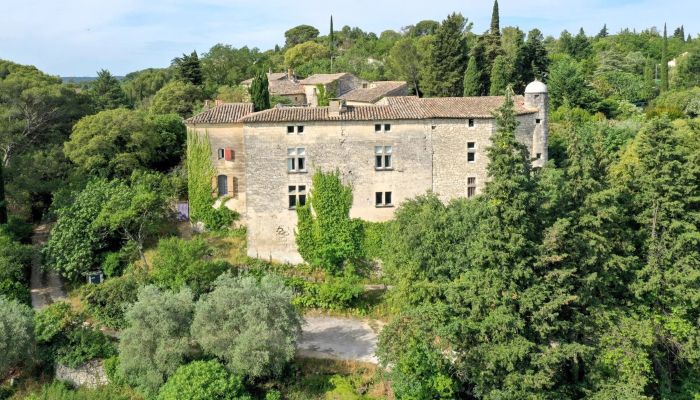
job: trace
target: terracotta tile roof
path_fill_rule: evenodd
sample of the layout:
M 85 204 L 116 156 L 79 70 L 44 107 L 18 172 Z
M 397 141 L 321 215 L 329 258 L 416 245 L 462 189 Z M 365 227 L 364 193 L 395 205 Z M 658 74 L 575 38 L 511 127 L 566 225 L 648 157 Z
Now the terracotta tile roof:
M 356 88 L 340 96 L 340 98 L 350 101 L 370 103 L 374 103 L 384 97 L 394 95 L 406 95 L 407 89 L 407 83 L 403 81 L 379 81 L 370 83 L 367 88 Z
M 270 94 L 275 95 L 284 95 L 305 94 L 304 87 L 300 84 L 294 81 L 285 79 L 281 80 L 269 80 L 269 90 Z
M 213 124 L 232 123 L 236 122 L 246 115 L 253 113 L 253 103 L 224 103 L 202 112 L 185 120 L 185 124 Z
M 308 77 L 298 82 L 304 85 L 313 85 L 320 84 L 325 85 L 333 82 L 349 74 L 350 73 L 336 73 L 334 74 L 315 74 Z
M 335 116 L 329 115 L 329 107 L 291 107 L 275 108 L 254 113 L 243 117 L 240 121 L 246 123 L 326 121 L 359 121 L 392 120 L 451 119 L 480 118 L 491 118 L 494 111 L 503 104 L 503 96 L 455 98 L 419 98 L 411 96 L 402 96 L 398 97 L 387 97 L 388 105 L 347 106 L 345 111 Z M 515 96 L 515 108 L 518 115 L 534 113 L 536 109 L 525 108 L 523 96 Z
M 269 82 L 278 80 L 282 80 L 287 78 L 287 73 L 285 72 L 275 72 L 271 73 L 266 73 Z M 245 80 L 240 83 L 242 85 L 249 86 L 251 85 L 254 78 L 250 78 Z

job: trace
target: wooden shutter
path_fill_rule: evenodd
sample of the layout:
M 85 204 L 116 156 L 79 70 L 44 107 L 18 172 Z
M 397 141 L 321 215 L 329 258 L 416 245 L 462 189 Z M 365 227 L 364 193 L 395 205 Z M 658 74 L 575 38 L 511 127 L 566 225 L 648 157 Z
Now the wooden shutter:
M 232 161 L 233 159 L 233 149 L 231 148 L 225 148 L 224 153 L 224 157 L 226 161 Z

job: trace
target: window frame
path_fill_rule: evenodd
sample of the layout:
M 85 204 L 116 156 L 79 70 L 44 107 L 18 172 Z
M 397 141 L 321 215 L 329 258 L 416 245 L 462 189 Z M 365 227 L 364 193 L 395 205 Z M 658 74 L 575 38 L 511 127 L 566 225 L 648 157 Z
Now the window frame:
M 476 125 L 475 123 L 475 119 L 473 118 L 469 118 L 467 123 L 467 127 L 470 129 L 474 129 Z
M 471 198 L 475 196 L 476 196 L 477 186 L 477 182 L 476 184 L 477 177 L 475 176 L 468 176 L 467 179 L 467 198 Z
M 393 145 L 375 145 L 374 148 L 375 152 L 374 153 L 374 168 L 378 171 L 393 170 L 393 161 L 392 157 L 393 153 Z
M 295 132 L 295 126 L 293 125 L 288 125 L 287 128 L 287 134 L 294 134 Z
M 380 122 L 382 123 L 375 123 L 374 126 L 374 132 L 377 133 L 386 133 L 391 132 L 392 128 L 392 124 L 390 123 Z
M 307 173 L 306 162 L 306 147 L 292 147 L 287 149 L 287 172 L 291 174 L 292 173 Z M 302 166 L 300 169 L 300 165 Z
M 223 148 L 218 148 L 217 151 L 217 160 L 221 160 L 225 158 L 225 149 Z
M 474 140 L 473 142 L 467 142 L 467 163 L 471 164 L 476 163 L 477 148 L 477 144 Z M 470 147 L 470 144 L 474 146 Z M 470 157 L 474 159 L 470 160 Z
M 228 195 L 229 194 L 228 185 L 228 176 L 224 174 L 221 174 L 217 175 L 217 196 L 219 197 L 223 197 Z M 222 180 L 224 184 L 223 187 L 224 190 L 222 190 L 222 184 L 221 186 Z
M 306 190 L 306 184 L 297 184 L 295 185 L 288 185 L 288 190 L 287 194 L 288 202 L 288 210 L 296 210 L 298 206 L 305 206 L 307 197 Z
M 389 208 L 394 207 L 393 200 L 393 191 L 379 191 L 375 193 L 375 208 Z M 387 198 L 390 200 L 387 202 Z

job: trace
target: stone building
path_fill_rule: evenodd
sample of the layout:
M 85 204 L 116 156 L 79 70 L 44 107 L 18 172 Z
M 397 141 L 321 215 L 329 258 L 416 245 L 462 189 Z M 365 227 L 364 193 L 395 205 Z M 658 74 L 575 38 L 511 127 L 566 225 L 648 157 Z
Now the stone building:
M 377 81 L 364 84 L 339 96 L 339 98 L 345 100 L 347 105 L 370 105 L 378 102 L 387 97 L 394 96 L 404 96 L 408 95 L 408 87 L 406 81 Z
M 267 73 L 268 83 L 268 89 L 271 95 L 276 96 L 283 97 L 289 100 L 292 105 L 299 106 L 306 105 L 307 101 L 304 86 L 300 84 L 292 70 L 289 70 L 285 73 L 275 73 L 271 72 Z M 241 81 L 241 85 L 249 89 L 252 84 L 253 78 Z
M 492 113 L 503 104 L 503 97 L 429 98 L 400 96 L 383 98 L 375 105 L 349 105 L 342 99 L 332 101 L 330 107 L 294 107 L 278 108 L 247 114 L 235 120 L 207 125 L 212 143 L 223 143 L 212 137 L 211 129 L 219 125 L 231 126 L 231 135 L 241 136 L 245 163 L 245 196 L 243 202 L 228 204 L 241 212 L 248 226 L 248 255 L 255 257 L 293 263 L 302 261 L 295 244 L 296 206 L 305 202 L 307 195 L 312 192 L 311 179 L 314 170 L 339 170 L 345 182 L 352 185 L 354 198 L 350 216 L 372 221 L 385 221 L 392 217 L 395 209 L 405 200 L 432 191 L 445 201 L 459 197 L 471 197 L 481 192 L 487 180 L 486 168 L 488 164 L 486 152 L 496 128 Z M 516 138 L 528 148 L 534 166 L 542 166 L 547 159 L 547 90 L 545 85 L 537 81 L 528 85 L 523 96 L 514 98 L 518 123 Z M 187 121 L 189 127 L 200 130 L 206 125 L 191 122 L 197 116 Z M 219 135 L 227 136 L 224 128 Z

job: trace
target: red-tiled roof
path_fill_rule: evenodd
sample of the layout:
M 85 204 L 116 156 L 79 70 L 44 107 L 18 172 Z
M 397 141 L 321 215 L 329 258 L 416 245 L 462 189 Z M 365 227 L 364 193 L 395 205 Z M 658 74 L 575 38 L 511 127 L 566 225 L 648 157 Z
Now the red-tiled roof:
M 447 119 L 482 118 L 492 118 L 492 113 L 505 101 L 503 96 L 452 98 L 420 98 L 409 96 L 401 96 L 399 97 L 387 97 L 388 104 L 384 105 L 347 106 L 345 111 L 336 115 L 330 115 L 328 107 L 289 107 L 275 108 L 254 113 L 243 117 L 240 121 L 246 123 L 284 122 L 325 121 L 353 121 L 396 120 Z M 538 110 L 525 107 L 523 96 L 514 96 L 516 113 L 520 115 L 534 113 Z
M 340 98 L 350 101 L 370 103 L 374 103 L 384 97 L 394 95 L 406 95 L 407 84 L 403 81 L 378 81 L 370 83 L 367 88 L 356 88 L 340 96 Z
M 185 120 L 185 124 L 210 124 L 233 123 L 238 121 L 243 117 L 254 112 L 253 103 L 224 103 L 205 111 Z
M 315 74 L 308 77 L 298 82 L 304 85 L 313 85 L 320 84 L 325 85 L 333 82 L 349 74 L 345 72 L 344 73 L 326 74 Z

